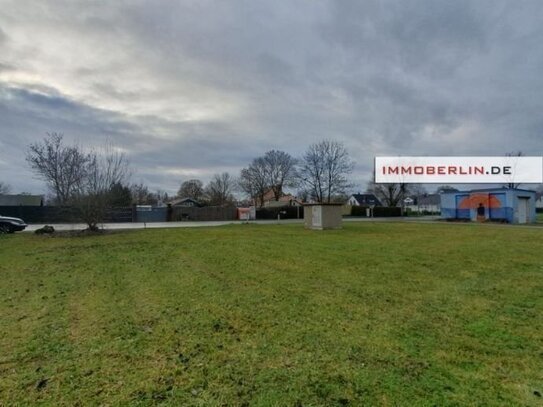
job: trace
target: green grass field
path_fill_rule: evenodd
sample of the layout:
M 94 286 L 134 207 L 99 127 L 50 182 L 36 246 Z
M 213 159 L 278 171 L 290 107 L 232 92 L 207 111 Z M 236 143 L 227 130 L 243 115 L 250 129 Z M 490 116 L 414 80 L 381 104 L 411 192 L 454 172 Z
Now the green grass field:
M 341 231 L 305 231 L 301 225 L 241 225 L 216 228 L 145 230 L 90 237 L 40 237 L 29 234 L 0 237 L 0 405 L 55 405 L 336 406 L 354 405 L 413 406 L 479 405 L 484 406 L 542 405 L 543 385 L 543 228 L 477 225 L 384 223 L 348 223 Z

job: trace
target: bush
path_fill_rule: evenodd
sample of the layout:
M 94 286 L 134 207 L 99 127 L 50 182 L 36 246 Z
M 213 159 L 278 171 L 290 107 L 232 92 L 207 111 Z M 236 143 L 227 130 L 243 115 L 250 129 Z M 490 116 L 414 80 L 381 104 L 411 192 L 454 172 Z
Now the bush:
M 353 216 L 367 216 L 367 207 L 365 206 L 352 206 L 350 215 Z
M 373 210 L 373 216 L 376 217 L 397 217 L 402 216 L 402 209 L 399 207 L 379 207 L 375 206 Z
M 38 235 L 49 234 L 53 234 L 55 231 L 54 227 L 47 225 L 46 225 L 41 228 L 37 229 L 34 233 Z

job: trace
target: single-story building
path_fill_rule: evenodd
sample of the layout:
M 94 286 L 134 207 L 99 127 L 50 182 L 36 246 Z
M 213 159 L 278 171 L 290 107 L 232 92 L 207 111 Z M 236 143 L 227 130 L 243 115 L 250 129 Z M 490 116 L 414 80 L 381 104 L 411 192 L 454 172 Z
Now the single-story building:
M 515 188 L 495 188 L 493 189 L 479 189 L 468 191 L 463 191 L 445 192 L 441 194 L 441 217 L 444 219 L 455 219 L 476 220 L 479 212 L 486 220 L 504 221 L 510 223 L 532 223 L 536 221 L 536 212 L 535 207 L 536 195 L 535 191 Z
M 416 197 L 411 197 L 409 196 L 405 198 L 404 199 L 403 201 L 404 207 L 414 210 L 416 210 L 416 209 L 412 207 L 416 206 Z
M 369 193 L 362 194 L 358 193 L 356 194 L 352 194 L 349 198 L 346 204 L 353 206 L 383 206 L 379 199 L 373 194 Z
M 291 194 L 287 194 L 282 196 L 277 200 L 273 199 L 265 200 L 264 203 L 263 207 L 273 207 L 294 206 L 302 206 L 303 204 L 301 200 L 300 200 L 295 196 Z
M 273 207 L 296 206 L 302 206 L 303 204 L 302 200 L 293 195 L 288 193 L 284 193 L 281 191 L 279 199 L 277 199 L 274 191 L 271 187 L 263 194 L 262 199 L 262 207 Z M 254 201 L 254 205 L 258 204 Z
M 436 213 L 440 213 L 441 202 L 441 198 L 440 194 L 426 194 L 415 197 L 408 197 L 404 199 L 405 208 L 418 213 L 425 212 Z

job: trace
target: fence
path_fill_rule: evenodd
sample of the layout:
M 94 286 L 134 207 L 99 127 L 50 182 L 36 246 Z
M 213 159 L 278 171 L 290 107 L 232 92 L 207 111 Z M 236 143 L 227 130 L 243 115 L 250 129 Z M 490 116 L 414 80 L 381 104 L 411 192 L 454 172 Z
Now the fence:
M 397 217 L 402 216 L 402 209 L 399 207 L 390 207 L 374 206 L 371 211 L 373 217 Z M 363 217 L 367 216 L 367 211 L 368 207 L 364 206 L 352 206 L 350 215 L 353 216 L 363 216 Z
M 233 206 L 224 207 L 218 206 L 209 206 L 205 207 L 171 207 L 171 221 L 212 221 L 233 220 L 237 220 L 237 208 Z
M 39 206 L 0 206 L 0 215 L 4 216 L 21 218 L 28 223 L 74 223 L 81 222 L 81 213 L 79 209 L 75 207 Z M 126 208 L 113 208 L 108 210 L 104 221 L 117 223 L 128 222 L 132 222 L 133 217 L 132 212 L 132 207 Z
M 300 206 L 284 206 L 282 207 L 274 207 L 260 208 L 256 210 L 256 219 L 263 219 L 261 220 L 270 219 L 277 219 L 279 214 L 280 219 L 303 219 L 304 215 L 304 207 Z
M 148 209 L 147 208 L 142 210 L 137 207 L 133 212 L 133 222 L 143 222 L 147 223 L 158 222 L 164 222 L 168 221 L 168 209 L 170 208 L 164 207 L 152 207 Z
M 138 222 L 194 221 L 210 221 L 233 220 L 237 219 L 237 207 L 224 207 L 210 206 L 208 207 L 156 207 L 141 209 L 135 207 L 113 208 L 108 210 L 104 222 L 113 223 Z M 73 207 L 39 206 L 0 206 L 0 216 L 5 216 L 21 218 L 27 223 L 79 223 L 82 222 L 79 208 Z

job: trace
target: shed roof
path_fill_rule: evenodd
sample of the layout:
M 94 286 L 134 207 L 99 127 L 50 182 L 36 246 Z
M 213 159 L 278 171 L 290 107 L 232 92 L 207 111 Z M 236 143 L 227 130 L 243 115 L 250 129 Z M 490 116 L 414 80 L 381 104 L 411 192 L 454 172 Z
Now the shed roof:
M 535 193 L 535 191 L 533 190 L 517 188 L 497 187 L 499 188 L 489 188 L 477 189 L 461 191 L 452 191 L 442 192 L 441 195 L 452 194 L 466 193 L 481 192 L 489 192 L 498 191 L 502 192 L 509 191 L 519 191 L 524 192 Z

